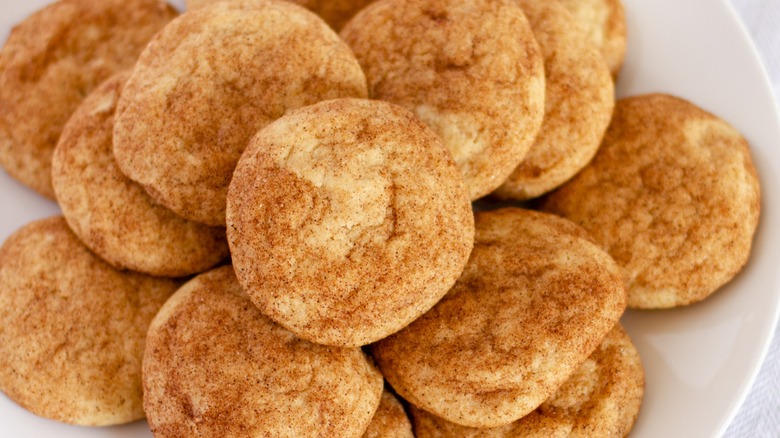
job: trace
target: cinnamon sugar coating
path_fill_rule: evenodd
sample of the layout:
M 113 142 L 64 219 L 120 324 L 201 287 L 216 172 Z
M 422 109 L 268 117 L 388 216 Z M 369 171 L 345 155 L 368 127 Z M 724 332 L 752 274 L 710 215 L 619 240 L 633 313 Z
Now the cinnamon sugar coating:
M 499 198 L 521 200 L 534 198 L 552 190 L 567 181 L 586 165 L 596 153 L 611 118 L 614 105 L 614 86 L 608 69 L 596 48 L 566 8 L 554 1 L 546 0 L 516 0 L 528 18 L 545 60 L 546 96 L 544 121 L 532 147 L 522 162 L 494 193 Z
M 747 262 L 760 213 L 760 186 L 745 139 L 726 122 L 682 99 L 662 94 L 648 94 L 618 101 L 613 119 L 597 156 L 582 172 L 547 199 L 543 209 L 566 217 L 587 229 L 601 246 L 608 251 L 621 267 L 628 292 L 628 306 L 638 308 L 666 308 L 685 305 L 704 299 L 735 276 Z
M 464 267 L 473 243 L 473 215 L 463 181 L 449 154 L 433 132 L 403 108 L 385 102 L 355 99 L 338 99 L 296 110 L 268 126 L 254 137 L 238 165 L 228 196 L 228 238 L 238 278 L 253 301 L 268 316 L 303 338 L 329 345 L 352 346 L 366 345 L 397 331 L 428 310 L 448 291 Z
M 10 236 L 0 249 L 0 389 L 13 400 L 36 415 L 71 424 L 94 426 L 121 424 L 143 418 L 142 400 L 141 363 L 147 329 L 155 314 L 180 283 L 176 281 L 116 270 L 90 252 L 70 230 L 62 216 L 31 223 Z
M 607 335 L 600 345 L 551 397 L 531 413 L 517 421 L 503 427 L 484 429 L 469 428 L 452 423 L 412 406 L 416 438 L 519 438 L 523 437 L 554 438 L 579 437 L 624 437 L 628 435 L 639 413 L 644 391 L 644 371 L 638 352 L 621 326 L 617 325 Z
M 231 266 L 224 266 L 196 277 L 181 288 L 164 306 L 150 327 L 143 365 L 144 406 L 154 437 L 234 437 L 275 436 L 284 437 L 361 437 L 375 413 L 383 390 L 383 379 L 366 355 L 358 348 L 327 347 L 302 340 L 261 314 L 242 291 Z
M 338 97 L 365 97 L 367 93 L 365 77 L 351 51 L 327 25 L 314 14 L 289 2 L 278 0 L 242 0 L 231 2 L 221 2 L 184 14 L 160 32 L 143 52 L 121 97 L 116 114 L 114 136 L 114 153 L 120 168 L 129 178 L 141 184 L 156 201 L 187 219 L 213 226 L 224 226 L 226 194 L 236 164 L 251 137 L 261 128 L 291 109 Z
M 624 62 L 627 44 L 627 30 L 624 6 L 621 0 L 556 0 L 562 4 L 574 15 L 575 19 L 587 32 L 589 39 L 596 47 L 600 48 L 600 52 L 611 73 L 613 78 L 617 78 Z
M 112 150 L 112 135 L 116 105 L 128 76 L 127 72 L 114 76 L 95 90 L 76 111 L 65 127 L 53 157 L 53 183 L 59 204 L 70 227 L 91 250 L 119 269 L 128 269 L 153 275 L 177 277 L 202 272 L 228 256 L 228 247 L 224 228 L 211 227 L 186 220 L 154 202 L 141 187 L 123 175 L 116 164 Z
M 288 0 L 299 5 L 315 13 L 331 26 L 334 30 L 338 31 L 359 11 L 367 5 L 376 0 Z M 217 1 L 227 1 L 225 0 L 187 0 L 187 8 L 191 10 L 211 4 Z
M 441 137 L 464 176 L 471 200 L 482 197 L 497 188 L 524 158 L 541 126 L 544 109 L 544 69 L 542 55 L 525 16 L 517 5 L 507 0 L 384 0 L 370 5 L 357 14 L 341 31 L 341 35 L 354 51 L 366 74 L 371 98 L 392 102 L 412 111 Z
M 8 40 L 0 51 L 0 163 L 10 175 L 47 197 L 54 199 L 55 195 L 51 183 L 51 157 L 63 127 L 84 98 L 97 86 L 114 74 L 132 67 L 151 37 L 176 16 L 176 11 L 163 0 L 61 0 L 42 9 L 14 27 Z
M 384 390 L 377 411 L 362 438 L 414 438 L 411 423 L 403 407 L 396 397 L 386 390 Z
M 548 214 L 512 208 L 476 213 L 475 244 L 468 265 L 454 287 L 435 307 L 401 331 L 373 345 L 372 352 L 382 373 L 398 394 L 413 404 L 457 424 L 473 427 L 497 427 L 511 423 L 531 412 L 552 394 L 588 357 L 617 322 L 625 307 L 625 294 L 619 269 L 607 254 L 593 243 L 584 231 L 569 221 Z

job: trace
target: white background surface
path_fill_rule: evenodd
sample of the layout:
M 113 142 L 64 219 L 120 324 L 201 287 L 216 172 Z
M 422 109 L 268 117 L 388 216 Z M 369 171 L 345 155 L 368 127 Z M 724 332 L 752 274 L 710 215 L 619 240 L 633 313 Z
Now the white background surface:
M 757 379 L 740 410 L 724 436 L 728 438 L 757 437 L 775 438 L 780 437 L 780 325 L 775 330 L 775 334 L 768 353 Z M 773 86 L 775 99 L 780 105 L 780 0 L 730 0 L 751 36 L 762 59 Z M 780 189 L 776 187 L 764 187 L 764 191 Z M 774 146 L 780 149 L 780 144 Z M 779 226 L 780 222 L 772 225 Z
M 622 96 L 659 90 L 680 95 L 725 118 L 743 132 L 751 143 L 764 190 L 764 209 L 754 256 L 748 268 L 732 283 L 705 302 L 683 309 L 665 312 L 629 312 L 624 321 L 639 348 L 648 370 L 648 385 L 645 403 L 633 436 L 646 437 L 704 437 L 722 434 L 745 397 L 773 332 L 778 300 L 778 262 L 780 251 L 780 219 L 780 195 L 775 188 L 780 186 L 780 127 L 757 63 L 745 37 L 722 0 L 627 0 L 630 38 L 628 64 L 620 79 L 619 90 Z M 728 431 L 727 437 L 780 437 L 778 393 L 780 384 L 777 339 L 757 382 Z M 34 417 L 0 395 L 0 436 L 29 437 L 110 437 L 151 436 L 142 424 L 99 430 L 66 426 Z M 0 173 L 0 197 L 3 211 L 0 215 L 0 241 L 34 217 L 45 217 L 56 211 L 56 207 Z M 775 85 L 780 85 L 777 32 L 780 0 L 731 0 L 740 10 L 758 42 L 773 61 L 772 73 Z M 27 15 L 11 14 L 9 10 L 31 10 L 47 0 L 0 0 L 1 42 L 6 38 L 7 25 Z
M 780 136 L 774 98 L 750 39 L 725 0 L 625 0 L 629 34 L 628 55 L 618 85 L 619 97 L 661 91 L 681 96 L 725 119 L 743 133 L 751 145 L 752 153 L 763 187 L 762 216 L 749 265 L 734 280 L 705 301 L 683 308 L 659 312 L 628 311 L 623 320 L 643 359 L 647 380 L 644 405 L 631 436 L 638 437 L 716 437 L 725 431 L 744 400 L 758 371 L 775 327 L 778 301 L 778 243 L 779 192 L 772 189 L 780 185 Z

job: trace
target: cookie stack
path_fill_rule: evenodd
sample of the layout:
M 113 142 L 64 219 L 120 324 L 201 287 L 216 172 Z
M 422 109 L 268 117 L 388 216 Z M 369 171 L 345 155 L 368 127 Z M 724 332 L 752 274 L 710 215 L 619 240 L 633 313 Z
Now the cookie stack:
M 666 308 L 699 302 L 733 277 L 747 261 L 760 210 L 759 184 L 745 140 L 725 122 L 679 98 L 657 94 L 614 101 L 614 83 L 624 56 L 626 35 L 622 6 L 618 1 L 484 0 L 404 0 L 297 2 L 276 0 L 190 1 L 191 10 L 179 16 L 161 0 L 108 1 L 60 0 L 17 26 L 0 54 L 0 161 L 11 175 L 58 202 L 64 216 L 28 224 L 0 247 L 0 389 L 32 413 L 67 423 L 93 426 L 119 424 L 146 417 L 155 436 L 511 437 L 528 436 L 626 436 L 639 413 L 645 377 L 638 353 L 618 321 L 626 308 Z

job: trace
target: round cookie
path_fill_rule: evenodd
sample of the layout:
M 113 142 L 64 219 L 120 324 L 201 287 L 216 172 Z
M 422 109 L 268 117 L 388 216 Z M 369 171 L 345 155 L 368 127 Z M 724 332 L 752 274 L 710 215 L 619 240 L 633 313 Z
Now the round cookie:
M 638 415 L 644 391 L 644 372 L 639 355 L 625 331 L 618 324 L 607 335 L 596 350 L 589 357 L 548 400 L 541 404 L 535 411 L 508 425 L 487 429 L 470 428 L 452 423 L 412 406 L 415 433 L 418 438 L 509 438 L 534 437 L 546 438 L 585 437 L 624 437 L 628 435 Z
M 497 188 L 520 163 L 530 148 L 541 125 L 544 112 L 544 69 L 542 55 L 522 9 L 509 0 L 381 0 L 370 5 L 357 14 L 342 30 L 341 35 L 352 48 L 366 73 L 371 97 L 401 105 L 412 111 L 441 137 L 461 170 L 472 200 L 482 197 Z
M 118 271 L 94 255 L 77 240 L 61 216 L 30 223 L 10 236 L 0 249 L 0 389 L 12 399 L 36 415 L 67 423 L 90 426 L 120 424 L 143 418 L 142 399 L 141 362 L 147 329 L 155 314 L 180 283 L 134 273 Z
M 176 16 L 176 12 L 163 0 L 61 0 L 42 9 L 14 27 L 8 40 L 0 52 L 0 163 L 10 175 L 47 197 L 54 199 L 55 195 L 51 183 L 51 157 L 63 127 L 71 115 L 90 91 L 114 74 L 132 67 L 137 58 L 152 36 Z
M 337 97 L 365 97 L 367 93 L 365 78 L 352 52 L 322 20 L 299 6 L 280 0 L 242 0 L 231 2 L 222 2 L 184 14 L 156 36 L 142 54 L 118 104 L 114 134 L 114 153 L 121 170 L 134 181 L 139 182 L 156 201 L 187 219 L 213 226 L 224 226 L 226 193 L 236 164 L 251 137 L 261 128 L 290 109 Z
M 589 38 L 596 47 L 600 48 L 600 53 L 611 73 L 613 78 L 617 78 L 624 61 L 627 43 L 627 33 L 624 7 L 621 0 L 558 0 L 570 11 L 575 18 L 586 30 Z
M 228 195 L 228 239 L 237 276 L 254 303 L 267 315 L 302 338 L 326 345 L 345 346 L 364 346 L 399 330 L 431 308 L 448 291 L 464 267 L 473 243 L 473 216 L 466 189 L 453 160 L 434 133 L 405 109 L 385 102 L 356 99 L 341 99 L 324 102 L 291 112 L 266 127 L 253 138 L 238 165 Z
M 480 428 L 501 426 L 516 421 L 544 402 L 594 350 L 620 317 L 625 307 L 625 293 L 618 268 L 608 255 L 589 240 L 585 232 L 572 223 L 552 215 L 512 208 L 476 213 L 475 245 L 468 264 L 452 290 L 430 311 L 401 331 L 373 345 L 372 352 L 384 376 L 400 396 L 419 407 L 457 424 Z
M 336 31 L 340 30 L 355 14 L 374 0 L 289 0 L 315 13 L 330 25 Z M 224 0 L 187 0 L 187 7 L 191 10 L 211 4 L 217 1 L 226 1 Z
M 386 390 L 382 394 L 379 406 L 372 420 L 362 438 L 414 438 L 411 423 L 403 407 L 396 397 Z
M 595 154 L 610 121 L 614 105 L 614 86 L 609 71 L 599 53 L 565 7 L 553 1 L 545 0 L 516 0 L 526 15 L 545 59 L 546 91 L 546 109 L 543 123 L 534 143 L 526 157 L 494 194 L 501 199 L 524 200 L 537 197 L 566 182 L 587 164 Z
M 628 293 L 628 306 L 638 308 L 666 308 L 685 305 L 704 299 L 736 275 L 747 261 L 760 213 L 760 187 L 746 141 L 735 129 L 722 120 L 682 99 L 662 94 L 652 94 L 618 100 L 612 121 L 600 150 L 589 166 L 546 200 L 543 208 L 568 218 L 586 228 L 598 243 L 610 253 L 622 269 Z
M 123 73 L 112 77 L 87 97 L 65 126 L 52 160 L 52 180 L 59 204 L 70 227 L 91 250 L 117 268 L 128 269 L 158 276 L 183 276 L 204 271 L 229 255 L 224 228 L 215 228 L 182 219 L 170 211 L 154 203 L 142 188 L 124 176 L 116 164 L 112 151 L 112 137 L 115 107 L 129 74 Z
M 378 406 L 383 388 L 383 379 L 362 350 L 322 346 L 299 339 L 261 314 L 242 291 L 230 266 L 224 266 L 199 276 L 184 285 L 165 305 L 150 326 L 143 364 L 144 406 L 152 432 L 157 438 L 174 437 L 248 437 L 271 436 L 307 437 L 360 437 L 367 428 Z

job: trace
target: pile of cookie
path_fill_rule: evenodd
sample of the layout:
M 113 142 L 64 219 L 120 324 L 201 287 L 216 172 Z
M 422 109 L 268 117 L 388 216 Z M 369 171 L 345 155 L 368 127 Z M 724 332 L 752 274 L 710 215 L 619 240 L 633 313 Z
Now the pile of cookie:
M 0 247 L 0 390 L 35 414 L 67 423 L 93 426 L 119 424 L 146 417 L 155 436 L 513 437 L 526 436 L 626 436 L 638 415 L 644 388 L 644 373 L 638 353 L 618 322 L 626 307 L 665 309 L 701 301 L 731 279 L 747 261 L 760 210 L 759 186 L 745 139 L 725 122 L 682 99 L 657 93 L 614 101 L 614 83 L 624 56 L 626 31 L 619 0 L 302 0 L 303 6 L 279 0 L 194 1 L 181 16 L 161 0 L 60 0 L 18 24 L 0 53 L 0 162 L 10 175 L 58 202 L 64 215 L 28 224 Z

